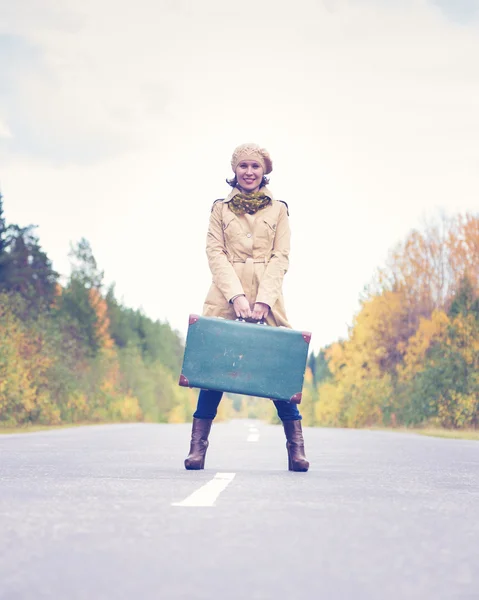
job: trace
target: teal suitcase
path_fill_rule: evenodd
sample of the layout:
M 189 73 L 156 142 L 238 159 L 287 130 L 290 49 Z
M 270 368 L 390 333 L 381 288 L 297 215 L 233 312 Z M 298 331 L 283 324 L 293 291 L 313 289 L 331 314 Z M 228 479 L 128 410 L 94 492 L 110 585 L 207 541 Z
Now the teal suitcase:
M 278 328 L 260 324 L 194 315 L 190 315 L 185 350 L 179 384 L 183 386 L 221 391 L 300 403 L 311 334 L 286 328 Z

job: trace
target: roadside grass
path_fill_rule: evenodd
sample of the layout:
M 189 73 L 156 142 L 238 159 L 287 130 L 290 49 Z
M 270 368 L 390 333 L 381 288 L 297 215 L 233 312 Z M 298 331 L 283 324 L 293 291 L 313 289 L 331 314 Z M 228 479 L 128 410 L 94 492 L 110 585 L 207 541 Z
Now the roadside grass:
M 470 429 L 462 430 L 436 429 L 437 428 L 425 428 L 421 429 L 407 430 L 421 435 L 454 439 L 479 440 L 479 430 Z
M 29 433 L 52 430 L 65 429 L 69 428 L 86 426 L 105 425 L 111 423 L 85 422 L 81 422 L 79 423 L 73 423 L 57 425 L 32 425 L 22 426 L 0 427 L 0 435 L 17 434 L 25 433 Z
M 410 433 L 433 437 L 438 437 L 452 439 L 474 440 L 479 441 L 479 430 L 475 429 L 455 430 L 442 428 L 430 427 L 417 428 L 397 427 L 382 428 L 381 426 L 380 430 L 402 433 Z M 377 428 L 369 428 L 373 430 Z

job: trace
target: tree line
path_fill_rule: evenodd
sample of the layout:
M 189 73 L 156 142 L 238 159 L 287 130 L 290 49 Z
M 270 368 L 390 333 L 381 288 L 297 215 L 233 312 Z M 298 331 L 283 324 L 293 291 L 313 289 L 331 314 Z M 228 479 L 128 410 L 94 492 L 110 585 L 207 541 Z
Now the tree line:
M 104 278 L 88 241 L 83 238 L 70 249 L 71 272 L 63 284 L 41 246 L 34 227 L 6 223 L 0 194 L 0 426 L 86 422 L 129 421 L 182 422 L 190 420 L 196 404 L 197 391 L 177 386 L 184 348 L 179 334 L 166 323 L 152 320 L 141 311 L 128 308 L 117 299 L 113 285 L 105 289 Z M 302 414 L 307 425 L 352 427 L 436 425 L 451 428 L 477 428 L 479 423 L 479 215 L 469 214 L 440 218 L 411 233 L 390 252 L 389 258 L 362 295 L 360 307 L 345 338 L 310 355 L 303 390 Z M 233 416 L 275 418 L 271 402 L 238 396 L 225 398 L 220 405 L 219 418 Z
M 414 230 L 391 251 L 386 265 L 378 270 L 371 284 L 364 292 L 359 310 L 350 328 L 347 339 L 339 341 L 310 356 L 304 389 L 306 420 L 311 425 L 355 427 L 368 426 L 407 426 L 428 425 L 452 428 L 477 428 L 479 424 L 479 215 L 465 214 L 448 217 L 443 216 L 427 224 L 422 231 Z
M 196 396 L 194 391 L 177 386 L 183 351 L 182 339 L 168 324 L 150 319 L 141 311 L 126 307 L 116 298 L 114 286 L 104 289 L 104 273 L 99 269 L 90 244 L 84 238 L 71 247 L 71 273 L 63 285 L 41 245 L 33 226 L 7 225 L 4 215 L 3 200 L 0 195 L 0 428 L 19 425 L 119 421 L 183 421 L 192 417 Z

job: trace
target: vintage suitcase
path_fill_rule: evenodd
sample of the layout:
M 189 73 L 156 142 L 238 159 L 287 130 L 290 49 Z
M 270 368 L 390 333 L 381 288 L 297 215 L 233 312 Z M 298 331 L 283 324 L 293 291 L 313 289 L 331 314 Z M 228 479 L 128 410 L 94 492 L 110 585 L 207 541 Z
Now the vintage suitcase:
M 262 324 L 228 320 L 215 317 L 203 317 L 196 315 L 190 315 L 183 364 L 179 384 L 183 386 L 215 390 L 300 403 L 311 334 L 290 329 L 272 327 Z

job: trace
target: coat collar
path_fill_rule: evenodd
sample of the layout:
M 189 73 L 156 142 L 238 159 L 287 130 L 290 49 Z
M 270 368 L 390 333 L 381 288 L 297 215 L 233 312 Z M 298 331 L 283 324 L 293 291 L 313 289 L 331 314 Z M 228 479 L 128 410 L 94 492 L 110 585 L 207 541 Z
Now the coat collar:
M 223 203 L 227 203 L 231 201 L 234 196 L 240 193 L 239 189 L 235 187 L 236 188 L 233 188 L 229 195 L 223 200 Z M 274 199 L 272 192 L 265 186 L 261 188 L 261 192 L 263 193 L 273 201 Z

